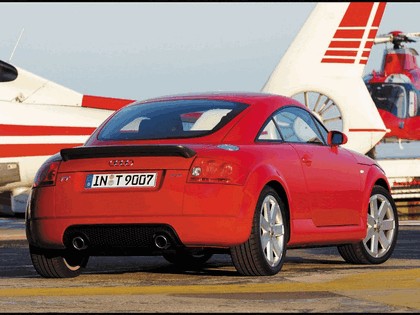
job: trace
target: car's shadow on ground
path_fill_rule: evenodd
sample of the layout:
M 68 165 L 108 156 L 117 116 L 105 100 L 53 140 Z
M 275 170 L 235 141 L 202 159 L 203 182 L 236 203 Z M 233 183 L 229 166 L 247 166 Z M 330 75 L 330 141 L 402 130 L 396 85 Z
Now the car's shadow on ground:
M 162 274 L 231 277 L 240 277 L 233 264 L 229 255 L 216 254 L 207 263 L 200 268 L 192 268 L 186 269 L 180 268 L 168 262 L 162 256 L 111 256 L 98 256 L 90 257 L 89 262 L 82 273 L 86 275 L 101 274 L 114 275 L 136 273 Z M 281 274 L 306 271 L 307 272 L 345 270 L 373 270 L 402 269 L 407 268 L 404 264 L 396 266 L 387 262 L 380 265 L 355 265 L 347 263 L 342 259 L 336 247 L 323 247 L 307 249 L 288 249 Z M 17 244 L 3 244 L 0 248 L 0 278 L 36 278 L 40 277 L 35 270 L 32 264 L 27 243 L 21 242 Z M 420 260 L 420 249 L 417 245 L 419 230 L 406 228 L 400 231 L 398 242 L 390 261 L 401 260 Z

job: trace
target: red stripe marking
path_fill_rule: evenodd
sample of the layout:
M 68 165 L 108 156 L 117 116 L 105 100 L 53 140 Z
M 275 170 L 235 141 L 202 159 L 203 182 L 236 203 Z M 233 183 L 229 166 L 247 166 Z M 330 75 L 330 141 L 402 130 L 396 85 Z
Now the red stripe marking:
M 327 50 L 325 54 L 327 56 L 345 56 L 356 57 L 357 53 L 357 51 L 346 51 L 342 50 L 338 51 L 334 50 Z
M 378 8 L 373 22 L 373 26 L 379 27 L 381 20 L 383 16 L 384 11 L 386 6 L 386 2 L 380 2 Z
M 60 144 L 0 144 L 0 158 L 9 157 L 15 157 L 36 156 L 43 156 L 52 155 L 59 152 L 62 148 L 68 148 L 82 145 L 82 143 L 64 143 Z
M 373 41 L 367 41 L 365 45 L 365 49 L 371 49 L 373 45 Z
M 364 57 L 368 58 L 370 54 L 370 49 L 369 51 L 365 51 L 362 53 L 362 57 Z
M 373 9 L 374 3 L 372 2 L 351 2 L 348 7 L 340 23 L 339 28 L 352 27 L 361 27 L 366 28 Z M 359 49 L 362 41 L 334 41 L 334 39 L 343 38 L 345 39 L 358 38 L 362 39 L 364 34 L 364 30 L 352 30 L 338 29 L 335 34 L 328 48 L 352 48 Z M 382 18 L 385 9 L 386 3 L 381 2 L 378 5 L 372 25 L 374 27 L 378 27 Z M 369 30 L 368 38 L 370 39 L 365 43 L 365 48 L 370 50 L 373 44 L 373 40 L 377 34 L 377 29 Z M 321 62 L 335 63 L 333 62 L 342 63 L 352 63 L 354 60 L 340 59 L 324 58 Z M 337 53 L 331 53 L 331 49 L 326 51 L 325 56 L 340 55 Z M 363 57 L 369 58 L 370 51 L 368 52 L 363 52 Z M 361 59 L 359 64 L 366 64 L 368 60 Z M 348 53 L 344 53 L 340 56 L 354 56 Z
M 367 61 L 369 60 L 361 59 L 359 63 L 362 64 L 367 64 Z
M 345 64 L 354 63 L 355 61 L 355 59 L 344 59 L 336 58 L 338 59 L 332 58 L 323 58 L 321 62 L 324 63 L 347 63 Z
M 329 46 L 329 48 L 359 48 L 361 41 L 336 41 L 332 40 Z
M 337 38 L 354 38 L 361 39 L 364 33 L 364 30 L 342 30 L 338 29 L 335 34 L 334 36 L 335 40 Z
M 342 27 L 355 27 L 366 26 L 374 3 L 372 2 L 351 2 L 348 7 L 344 16 L 339 26 Z
M 115 98 L 96 96 L 87 95 L 83 95 L 82 103 L 82 107 L 93 108 L 102 109 L 113 110 L 117 110 L 126 105 L 130 103 L 134 102 L 134 100 L 128 99 Z
M 386 130 L 382 129 L 349 129 L 349 132 L 386 132 Z
M 24 125 L 20 125 L 0 124 L 0 136 L 33 136 L 56 135 L 91 135 L 96 128 L 94 127 L 82 127 L 60 126 L 43 126 L 35 125 L 37 126 Z
M 369 33 L 368 38 L 372 40 L 375 38 L 377 33 L 378 29 L 373 29 L 369 31 Z

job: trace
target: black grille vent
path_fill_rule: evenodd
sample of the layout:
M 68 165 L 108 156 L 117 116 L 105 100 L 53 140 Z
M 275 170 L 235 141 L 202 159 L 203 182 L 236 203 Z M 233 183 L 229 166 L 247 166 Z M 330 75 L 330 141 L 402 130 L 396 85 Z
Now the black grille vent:
M 81 225 L 68 227 L 64 234 L 63 241 L 66 246 L 70 248 L 71 247 L 72 239 L 77 236 L 81 236 L 87 239 L 88 247 L 91 248 L 139 248 L 149 249 L 155 247 L 154 242 L 154 236 L 158 234 L 164 234 L 171 239 L 174 245 L 181 245 L 179 239 L 173 229 L 167 225 L 139 225 Z

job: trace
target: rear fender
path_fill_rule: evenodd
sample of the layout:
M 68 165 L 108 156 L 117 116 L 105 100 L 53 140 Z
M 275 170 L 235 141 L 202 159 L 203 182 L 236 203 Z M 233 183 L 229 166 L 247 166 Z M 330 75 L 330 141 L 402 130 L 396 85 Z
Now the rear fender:
M 278 182 L 282 186 L 286 193 L 286 197 L 289 199 L 288 187 L 285 182 L 281 174 L 273 167 L 269 165 L 264 164 L 260 164 L 251 171 L 245 183 L 244 192 L 244 202 L 241 215 L 245 216 L 245 221 L 247 225 L 248 235 L 251 233 L 253 217 L 255 212 L 256 205 L 260 194 L 263 189 L 268 183 L 273 182 Z M 289 203 L 286 200 L 285 203 Z

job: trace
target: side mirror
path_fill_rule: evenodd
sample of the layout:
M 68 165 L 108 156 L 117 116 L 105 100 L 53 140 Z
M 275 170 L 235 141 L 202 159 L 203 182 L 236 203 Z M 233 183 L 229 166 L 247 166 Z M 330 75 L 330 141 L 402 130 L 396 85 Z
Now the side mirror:
M 329 146 L 336 146 L 347 143 L 348 139 L 346 135 L 339 131 L 333 130 L 328 132 L 328 137 L 327 141 Z

